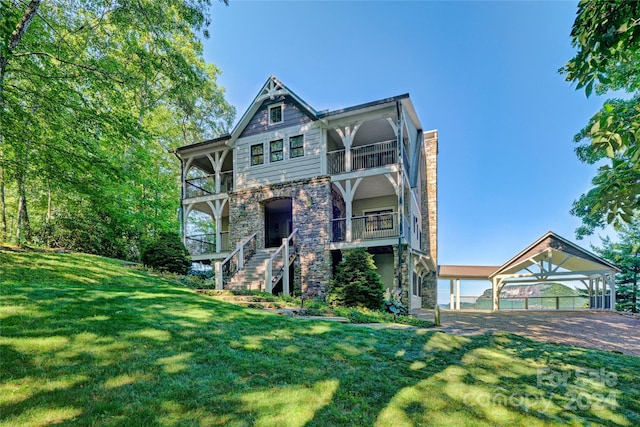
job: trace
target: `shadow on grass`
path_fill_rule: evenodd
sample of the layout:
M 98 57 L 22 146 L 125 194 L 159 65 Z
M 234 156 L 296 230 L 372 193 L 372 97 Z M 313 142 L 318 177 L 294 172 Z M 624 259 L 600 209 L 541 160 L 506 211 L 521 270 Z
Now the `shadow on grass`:
M 515 425 L 583 424 L 640 425 L 640 392 L 635 385 L 639 359 L 539 343 L 502 333 L 471 338 L 413 331 L 369 330 L 331 323 L 290 319 L 214 301 L 149 275 L 122 266 L 116 261 L 77 255 L 0 253 L 1 320 L 0 353 L 0 421 L 8 425 L 29 425 L 67 422 L 108 425 L 287 425 L 291 426 L 362 425 Z M 578 368 L 590 373 L 602 369 L 616 375 L 615 385 L 593 379 L 585 382 L 576 378 Z M 540 378 L 540 372 L 570 374 L 566 383 L 559 383 L 550 376 Z M 608 392 L 616 399 L 596 406 L 599 395 Z M 575 411 L 570 408 L 573 394 L 577 395 Z

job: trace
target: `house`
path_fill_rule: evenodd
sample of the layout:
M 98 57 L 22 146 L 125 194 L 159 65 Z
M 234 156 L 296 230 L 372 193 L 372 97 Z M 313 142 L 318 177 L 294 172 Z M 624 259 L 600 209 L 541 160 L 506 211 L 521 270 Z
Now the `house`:
M 276 78 L 271 75 L 230 134 L 173 150 L 182 164 L 182 235 L 194 261 L 213 264 L 218 288 L 249 288 L 287 295 L 294 291 L 310 296 L 323 295 L 344 250 L 364 246 L 372 255 L 383 281 L 391 292 L 397 293 L 411 308 L 434 307 L 436 303 L 437 211 L 437 131 L 424 131 L 408 94 L 401 95 L 333 111 L 317 111 Z

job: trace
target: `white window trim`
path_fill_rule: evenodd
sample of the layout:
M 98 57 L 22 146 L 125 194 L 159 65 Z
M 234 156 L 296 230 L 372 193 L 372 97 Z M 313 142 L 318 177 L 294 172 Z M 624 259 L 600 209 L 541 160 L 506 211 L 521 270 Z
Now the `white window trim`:
M 276 125 L 280 124 L 284 122 L 284 103 L 279 103 L 277 104 L 269 105 L 268 108 L 268 122 L 269 126 Z M 281 110 L 281 121 L 275 123 L 271 121 L 271 110 L 275 108 L 280 108 Z

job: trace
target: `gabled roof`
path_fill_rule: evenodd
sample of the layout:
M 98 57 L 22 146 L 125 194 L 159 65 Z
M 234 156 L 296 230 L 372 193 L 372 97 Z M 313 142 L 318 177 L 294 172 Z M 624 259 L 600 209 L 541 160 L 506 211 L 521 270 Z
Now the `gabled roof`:
M 619 273 L 619 268 L 609 262 L 554 233 L 550 231 L 533 243 L 504 264 L 490 275 L 490 279 L 500 274 L 511 274 L 521 270 L 537 262 L 548 259 L 550 257 L 561 262 L 554 262 L 556 265 L 561 264 L 563 268 L 573 271 L 603 269 L 618 271 Z
M 231 133 L 231 143 L 237 139 L 261 106 L 265 99 L 273 99 L 279 96 L 291 96 L 296 103 L 299 104 L 303 111 L 316 121 L 318 113 L 309 105 L 279 80 L 275 76 L 271 75 L 267 80 L 252 102 L 250 106 L 245 112 Z
M 288 96 L 300 107 L 301 111 L 313 120 L 341 118 L 355 112 L 364 112 L 377 109 L 392 103 L 401 102 L 418 129 L 422 128 L 412 103 L 408 94 L 404 94 L 331 111 L 326 111 L 318 112 L 273 75 L 271 74 L 239 121 L 231 132 L 214 139 L 203 141 L 177 148 L 171 151 L 175 153 L 180 153 L 212 144 L 218 144 L 222 143 L 228 146 L 232 146 L 234 142 L 238 139 L 251 120 L 261 107 L 263 103 L 266 99 L 274 99 L 281 96 Z

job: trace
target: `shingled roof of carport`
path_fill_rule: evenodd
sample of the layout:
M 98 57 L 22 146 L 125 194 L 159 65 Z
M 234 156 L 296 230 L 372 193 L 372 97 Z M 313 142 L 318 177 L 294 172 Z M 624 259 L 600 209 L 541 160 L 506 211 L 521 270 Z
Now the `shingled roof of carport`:
M 489 280 L 490 275 L 501 267 L 499 266 L 483 266 L 461 265 L 440 265 L 438 272 L 438 279 L 450 279 L 473 280 Z

